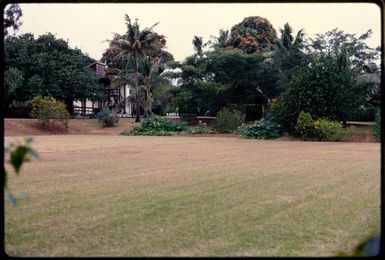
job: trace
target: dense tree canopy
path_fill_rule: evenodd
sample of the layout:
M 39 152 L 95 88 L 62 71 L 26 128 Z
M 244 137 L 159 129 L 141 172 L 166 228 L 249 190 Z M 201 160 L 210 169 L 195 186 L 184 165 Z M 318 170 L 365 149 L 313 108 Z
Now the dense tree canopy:
M 324 57 L 330 56 L 337 57 L 343 48 L 345 50 L 350 61 L 349 65 L 351 69 L 356 82 L 361 89 L 361 102 L 358 113 L 355 120 L 374 120 L 375 108 L 380 105 L 380 94 L 381 90 L 379 65 L 377 65 L 380 54 L 380 47 L 374 48 L 369 47 L 364 41 L 371 37 L 372 31 L 371 29 L 360 35 L 346 33 L 337 28 L 322 34 L 317 34 L 316 37 L 308 39 L 306 42 L 305 47 L 309 56 Z
M 268 51 L 274 50 L 275 40 L 277 36 L 275 30 L 269 21 L 265 18 L 257 16 L 250 17 L 246 17 L 241 23 L 235 25 L 231 28 L 230 37 L 227 43 L 227 47 L 238 48 L 248 53 Z
M 32 34 L 25 34 L 18 37 L 13 37 L 5 39 L 4 43 L 5 53 L 5 75 L 4 79 L 5 93 L 5 109 L 7 110 L 15 106 L 18 102 L 21 103 L 31 100 L 36 96 L 51 96 L 59 100 L 65 101 L 70 111 L 73 100 L 79 100 L 85 98 L 92 100 L 97 100 L 102 98 L 102 89 L 94 72 L 85 66 L 94 61 L 86 56 L 78 49 L 71 49 L 66 41 L 57 38 L 52 34 L 49 33 L 39 36 L 36 40 Z
M 180 91 L 177 95 L 177 102 L 179 105 L 180 112 L 184 112 L 197 113 L 203 115 L 209 110 L 211 115 L 215 115 L 221 107 L 230 107 L 239 109 L 245 112 L 249 112 L 259 110 L 260 106 L 276 95 L 275 90 L 275 85 L 276 75 L 270 66 L 264 63 L 265 57 L 256 53 L 246 53 L 238 49 L 219 49 L 207 52 L 199 58 L 195 55 L 188 57 L 181 65 L 181 70 Z
M 305 47 L 309 54 L 315 55 L 319 57 L 334 56 L 338 56 L 338 52 L 343 46 L 346 50 L 348 55 L 351 62 L 350 65 L 354 70 L 354 73 L 359 74 L 364 73 L 364 65 L 374 62 L 378 59 L 379 55 L 380 47 L 374 48 L 370 48 L 364 41 L 371 37 L 372 32 L 371 28 L 365 33 L 359 36 L 352 34 L 346 33 L 336 28 L 323 34 L 316 34 L 316 37 L 308 39 Z
M 353 76 L 353 72 L 349 65 L 349 60 L 345 50 L 341 52 L 338 57 L 328 56 L 320 58 L 314 58 L 309 65 L 298 67 L 294 70 L 292 77 L 286 89 L 273 106 L 273 111 L 285 128 L 289 131 L 293 131 L 295 126 L 298 115 L 302 111 L 309 113 L 315 118 L 324 118 L 332 120 L 337 120 L 345 122 L 351 119 L 360 104 L 362 92 L 355 82 Z

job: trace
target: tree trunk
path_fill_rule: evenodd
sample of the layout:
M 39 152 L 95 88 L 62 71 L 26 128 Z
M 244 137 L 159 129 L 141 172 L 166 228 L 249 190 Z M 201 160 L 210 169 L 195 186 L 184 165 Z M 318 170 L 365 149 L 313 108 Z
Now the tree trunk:
M 144 103 L 144 117 L 147 118 L 148 116 L 148 96 L 146 91 L 146 93 Z
M 134 54 L 135 66 L 135 83 L 134 81 L 135 86 L 134 86 L 136 91 L 135 95 L 136 99 L 135 101 L 136 107 L 136 117 L 135 122 L 140 122 L 140 106 L 139 97 L 138 80 L 138 69 L 139 71 L 138 64 L 138 60 L 137 53 Z
M 68 97 L 65 101 L 67 111 L 70 113 L 70 114 L 72 118 L 74 114 L 74 110 L 73 99 L 69 98 Z
M 151 116 L 152 112 L 152 96 L 150 91 L 149 94 L 149 98 L 150 96 L 149 101 L 150 99 L 149 106 L 149 113 Z

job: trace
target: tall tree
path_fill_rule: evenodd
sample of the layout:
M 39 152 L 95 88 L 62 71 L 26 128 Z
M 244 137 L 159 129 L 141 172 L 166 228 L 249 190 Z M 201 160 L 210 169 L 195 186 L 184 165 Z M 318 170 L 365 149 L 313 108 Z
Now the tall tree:
M 175 93 L 180 112 L 204 114 L 208 109 L 213 116 L 222 107 L 233 107 L 247 112 L 252 117 L 259 117 L 261 105 L 265 103 L 270 99 L 275 96 L 275 77 L 276 73 L 262 62 L 266 59 L 263 56 L 256 53 L 246 53 L 238 49 L 218 49 L 211 52 L 206 52 L 204 57 L 197 59 L 195 55 L 187 57 L 181 65 L 181 76 L 179 92 Z
M 20 19 L 22 15 L 22 11 L 18 4 L 10 4 L 4 11 L 4 24 L 3 22 L 4 35 L 5 37 L 9 36 L 9 34 L 8 30 L 12 27 L 13 31 L 13 35 L 16 33 L 22 24 L 21 20 Z
M 293 30 L 290 25 L 286 23 L 283 29 L 280 29 L 280 37 L 275 40 L 276 48 L 274 49 L 271 62 L 279 74 L 279 79 L 277 88 L 279 93 L 283 91 L 288 82 L 290 78 L 290 74 L 291 70 L 298 66 L 304 65 L 307 59 L 305 58 L 307 57 L 303 51 L 304 34 L 303 29 L 297 32 L 295 38 L 293 35 Z
M 246 17 L 241 23 L 234 25 L 231 29 L 231 34 L 227 46 L 233 48 L 238 48 L 248 53 L 258 52 L 259 53 L 273 50 L 274 48 L 276 36 L 276 31 L 268 20 L 264 18 L 257 16 L 252 16 L 250 17 Z
M 377 62 L 379 57 L 380 51 L 380 47 L 372 48 L 368 46 L 365 42 L 367 39 L 371 37 L 372 31 L 371 29 L 357 37 L 355 34 L 350 34 L 336 28 L 323 34 L 316 34 L 316 37 L 310 39 L 306 41 L 305 46 L 306 51 L 319 57 L 323 57 L 332 56 L 336 57 L 338 55 L 338 51 L 344 46 L 350 58 L 350 65 L 353 69 L 355 74 L 362 74 L 364 73 L 363 69 L 365 64 L 368 64 L 373 62 Z
M 152 114 L 152 103 L 153 99 L 152 96 L 152 92 L 153 88 L 165 81 L 160 74 L 160 60 L 154 62 L 148 57 L 141 62 L 139 72 L 140 70 L 140 80 L 142 85 L 138 86 L 143 90 L 144 94 L 144 117 L 146 117 L 150 114 Z
M 36 40 L 32 34 L 25 34 L 18 37 L 9 37 L 4 40 L 5 86 L 5 102 L 4 104 L 6 111 L 11 112 L 17 104 L 21 104 L 32 99 L 36 96 L 51 96 L 66 103 L 70 112 L 73 105 L 73 101 L 85 98 L 96 101 L 102 98 L 103 92 L 102 86 L 98 82 L 96 74 L 86 67 L 94 60 L 83 54 L 79 49 L 71 49 L 66 41 L 62 39 L 58 39 L 52 34 L 50 33 L 39 36 Z
M 368 117 L 374 119 L 374 110 L 373 106 L 378 106 L 380 103 L 380 90 L 381 83 L 380 72 L 376 67 L 380 62 L 379 58 L 380 54 L 380 47 L 373 48 L 366 45 L 366 40 L 370 38 L 372 34 L 372 30 L 371 29 L 360 35 L 350 34 L 336 28 L 323 34 L 317 34 L 317 36 L 306 41 L 305 48 L 309 54 L 321 58 L 330 56 L 334 57 L 338 57 L 343 48 L 349 58 L 349 66 L 352 70 L 353 76 L 361 90 L 362 96 L 361 98 L 362 102 L 360 105 L 362 110 L 369 113 Z
M 276 40 L 276 48 L 273 57 L 274 61 L 279 68 L 280 73 L 282 74 L 297 66 L 302 64 L 304 57 L 304 53 L 302 52 L 303 46 L 304 37 L 304 33 L 303 29 L 297 32 L 296 36 L 294 39 L 292 27 L 286 22 L 283 29 L 280 29 L 281 36 Z
M 277 100 L 273 107 L 273 111 L 280 122 L 289 132 L 293 132 L 298 115 L 302 111 L 310 113 L 315 118 L 324 118 L 342 121 L 346 126 L 346 121 L 351 119 L 359 106 L 361 101 L 361 90 L 354 81 L 353 73 L 347 53 L 346 49 L 341 49 L 337 57 L 331 56 L 321 57 L 314 57 L 310 64 L 301 66 L 295 68 L 286 90 L 283 93 Z
M 125 19 L 127 28 L 127 31 L 125 35 L 115 34 L 114 38 L 110 42 L 109 47 L 103 55 L 104 60 L 109 60 L 133 59 L 134 69 L 134 80 L 133 80 L 135 96 L 136 117 L 135 122 L 140 122 L 140 110 L 139 85 L 139 64 L 140 60 L 147 56 L 148 52 L 164 47 L 161 36 L 153 32 L 153 29 L 158 23 L 148 28 L 141 30 L 139 26 L 138 21 L 132 22 L 128 15 L 125 15 Z

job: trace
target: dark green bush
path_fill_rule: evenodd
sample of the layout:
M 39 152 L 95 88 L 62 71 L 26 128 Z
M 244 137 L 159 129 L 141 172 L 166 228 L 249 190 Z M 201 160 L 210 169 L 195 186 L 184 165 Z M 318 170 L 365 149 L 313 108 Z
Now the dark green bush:
M 282 136 L 283 132 L 281 126 L 273 120 L 272 119 L 264 118 L 260 119 L 262 120 L 256 121 L 255 122 L 255 123 L 247 125 L 243 125 L 239 127 L 239 132 L 241 137 L 246 138 L 268 139 L 278 138 L 278 137 Z
M 103 124 L 103 127 L 112 127 L 116 125 L 119 121 L 119 117 L 117 117 L 116 113 L 112 112 L 108 107 L 105 107 L 101 112 L 97 113 L 97 118 L 98 122 Z
M 170 135 L 181 132 L 187 130 L 187 123 L 183 122 L 173 122 L 157 116 L 153 116 L 148 118 L 144 119 L 140 126 L 134 128 L 130 131 L 126 130 L 120 134 L 125 135 L 155 135 L 157 136 Z
M 245 119 L 245 115 L 241 112 L 237 110 L 231 110 L 227 108 L 224 108 L 219 111 L 213 124 L 213 128 L 217 131 L 223 133 L 231 133 L 235 132 L 238 128 L 240 126 L 244 123 Z
M 378 141 L 382 140 L 381 139 L 381 122 L 380 109 L 377 109 L 375 116 L 375 123 L 373 131 L 375 139 Z

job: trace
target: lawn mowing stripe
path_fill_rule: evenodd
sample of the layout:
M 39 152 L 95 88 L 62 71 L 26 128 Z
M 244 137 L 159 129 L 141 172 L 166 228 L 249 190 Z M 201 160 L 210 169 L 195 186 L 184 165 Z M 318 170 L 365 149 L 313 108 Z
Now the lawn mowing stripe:
M 92 160 L 103 154 L 100 150 L 85 152 L 61 152 L 57 154 L 66 157 L 62 165 L 76 160 L 76 156 L 84 156 L 82 163 L 74 163 L 83 173 L 70 175 L 75 167 L 70 167 L 68 171 L 61 171 L 55 181 L 50 181 L 47 169 L 54 166 L 50 161 L 38 167 L 24 168 L 34 170 L 21 181 L 19 177 L 12 180 L 16 188 L 29 188 L 28 183 L 37 177 L 42 181 L 34 184 L 34 196 L 29 202 L 23 203 L 23 217 L 12 215 L 6 219 L 7 232 L 5 245 L 19 254 L 70 255 L 286 255 L 312 252 L 319 255 L 331 255 L 335 249 L 331 241 L 341 241 L 340 249 L 352 244 L 352 240 L 339 234 L 341 227 L 354 223 L 375 227 L 380 210 L 373 208 L 379 195 L 379 165 L 373 166 L 374 161 L 379 160 L 378 147 L 366 144 L 354 146 L 355 153 L 351 144 L 293 143 L 267 142 L 255 140 L 217 139 L 188 140 L 184 137 L 177 137 L 182 140 L 154 138 L 137 138 L 130 140 L 130 150 L 139 148 L 140 140 L 151 141 L 139 156 L 126 156 L 103 157 L 98 163 L 106 167 L 93 166 Z M 312 216 L 317 218 L 317 227 L 329 226 L 316 236 L 327 248 L 314 247 L 314 240 L 303 231 L 314 231 L 308 223 L 303 228 L 299 218 L 305 212 L 308 218 Z M 356 218 L 347 217 L 333 223 L 333 214 L 327 216 L 325 210 L 333 206 L 341 205 L 333 213 L 343 216 L 357 209 L 362 213 Z M 121 138 L 113 137 L 105 139 L 92 137 L 97 143 L 90 146 L 99 148 L 111 140 L 115 148 Z M 195 149 L 198 144 L 201 151 L 188 158 L 180 155 L 181 151 Z M 293 235 L 293 243 L 283 238 L 279 234 Z M 127 149 L 119 147 L 115 152 L 122 153 Z M 297 149 L 281 148 L 289 144 Z M 367 196 L 368 200 L 356 199 L 360 196 Z M 185 147 L 178 150 L 178 141 Z M 84 205 L 77 203 L 76 198 L 80 198 Z M 154 159 L 146 162 L 145 155 Z M 51 154 L 45 158 L 55 158 L 55 154 Z M 31 239 L 37 239 L 33 244 L 27 242 Z M 23 222 L 27 225 L 11 226 Z M 162 145 L 168 148 L 162 153 Z M 348 229 L 355 235 L 356 229 Z M 172 145 L 163 144 L 172 140 Z M 281 150 L 286 156 L 280 156 Z M 133 168 L 131 162 L 137 162 Z M 328 235 L 335 239 L 326 239 Z M 268 149 L 260 148 L 268 145 Z M 232 157 L 232 153 L 240 157 Z

